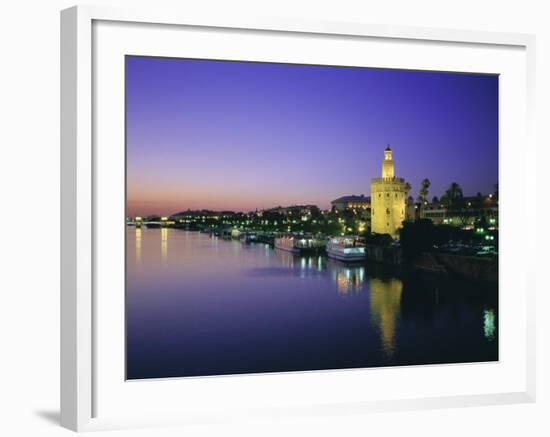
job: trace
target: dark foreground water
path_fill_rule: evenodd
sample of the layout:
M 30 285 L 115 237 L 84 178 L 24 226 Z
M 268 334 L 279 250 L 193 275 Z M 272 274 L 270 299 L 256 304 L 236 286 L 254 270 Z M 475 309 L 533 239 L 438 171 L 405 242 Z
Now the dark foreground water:
M 440 363 L 473 362 L 498 360 L 497 287 L 477 284 L 431 275 L 395 275 L 371 264 L 349 265 L 319 256 L 301 257 L 260 244 L 245 245 L 235 241 L 226 241 L 198 233 L 171 229 L 127 229 L 127 379 L 326 369 Z

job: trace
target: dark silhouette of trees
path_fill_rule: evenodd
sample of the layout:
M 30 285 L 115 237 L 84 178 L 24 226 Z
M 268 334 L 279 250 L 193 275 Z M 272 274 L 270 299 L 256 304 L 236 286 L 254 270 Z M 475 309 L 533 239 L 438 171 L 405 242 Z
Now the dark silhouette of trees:
M 453 181 L 449 187 L 444 194 L 441 199 L 442 203 L 450 210 L 460 209 L 462 207 L 463 199 L 463 192 L 461 186 L 457 183 Z
M 429 188 L 431 184 L 430 180 L 426 178 L 421 181 L 421 187 L 419 191 L 418 199 L 420 203 L 424 204 L 427 200 L 427 199 L 429 192 Z
M 365 234 L 365 241 L 367 244 L 386 247 L 390 245 L 390 244 L 394 242 L 394 239 L 388 234 L 372 234 L 368 233 L 370 234 Z
M 434 225 L 432 221 L 428 219 L 420 219 L 414 222 L 404 222 L 400 234 L 400 242 L 403 252 L 404 261 L 408 263 L 414 263 L 422 252 L 430 252 L 436 250 L 443 245 L 452 241 L 459 242 L 459 241 L 469 243 L 475 241 L 479 242 L 482 237 L 469 230 L 465 230 L 451 225 Z

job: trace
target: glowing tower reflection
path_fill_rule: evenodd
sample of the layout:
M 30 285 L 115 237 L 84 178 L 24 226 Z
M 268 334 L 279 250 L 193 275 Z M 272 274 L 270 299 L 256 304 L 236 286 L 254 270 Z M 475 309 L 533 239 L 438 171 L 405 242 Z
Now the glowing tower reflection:
M 372 322 L 377 325 L 376 327 L 379 333 L 383 350 L 387 357 L 391 358 L 394 354 L 395 350 L 395 337 L 397 325 L 399 321 L 403 283 L 398 279 L 391 279 L 386 281 L 376 278 L 370 278 L 370 309 Z

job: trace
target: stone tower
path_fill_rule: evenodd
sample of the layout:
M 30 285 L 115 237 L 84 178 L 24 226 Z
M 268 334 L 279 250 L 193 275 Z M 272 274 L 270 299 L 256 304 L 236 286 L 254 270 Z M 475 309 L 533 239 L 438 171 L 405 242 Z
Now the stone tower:
M 380 234 L 389 234 L 394 238 L 398 237 L 398 230 L 402 227 L 402 223 L 405 219 L 405 215 L 407 190 L 407 185 L 404 179 L 396 177 L 394 173 L 394 163 L 390 146 L 388 145 L 384 151 L 384 159 L 382 165 L 382 177 L 371 179 L 371 214 L 372 232 Z

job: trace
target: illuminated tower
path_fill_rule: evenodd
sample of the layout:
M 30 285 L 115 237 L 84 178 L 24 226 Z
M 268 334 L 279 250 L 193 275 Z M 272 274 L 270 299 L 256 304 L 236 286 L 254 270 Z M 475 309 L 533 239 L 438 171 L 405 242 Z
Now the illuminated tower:
M 389 145 L 388 145 L 384 151 L 384 159 L 382 165 L 382 178 L 385 179 L 390 179 L 394 177 L 394 162 L 392 156 L 392 151 Z
M 382 177 L 371 179 L 371 213 L 372 233 L 388 234 L 395 238 L 398 236 L 398 230 L 402 227 L 402 223 L 405 219 L 405 213 L 407 190 L 407 184 L 403 178 L 399 178 L 394 175 L 394 163 L 390 146 L 388 145 L 384 151 L 384 159 L 382 165 Z

